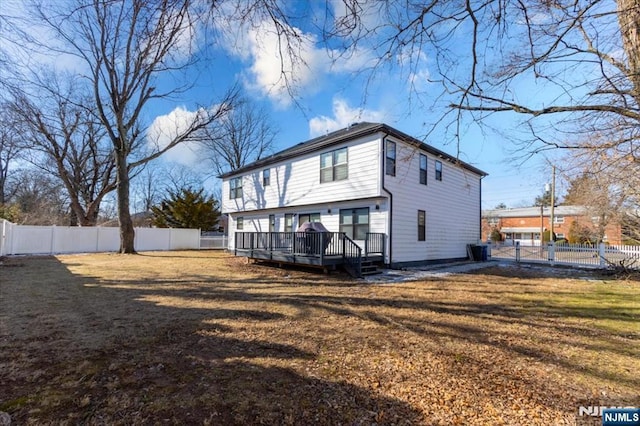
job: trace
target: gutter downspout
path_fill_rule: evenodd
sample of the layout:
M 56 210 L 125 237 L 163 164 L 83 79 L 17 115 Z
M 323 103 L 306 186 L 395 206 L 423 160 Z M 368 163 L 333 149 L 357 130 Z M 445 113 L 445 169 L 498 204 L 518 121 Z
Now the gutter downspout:
M 479 214 L 480 218 L 479 225 L 480 223 L 479 236 L 479 244 L 483 244 L 482 237 L 482 180 L 485 176 L 480 176 L 479 183 Z M 489 240 L 489 235 L 488 238 Z
M 393 266 L 392 265 L 392 244 L 393 210 L 393 194 L 385 187 L 386 161 L 386 138 L 390 135 L 386 134 L 382 139 L 381 160 L 381 175 L 382 189 L 388 194 L 389 198 L 389 218 L 388 222 L 389 226 L 389 267 Z

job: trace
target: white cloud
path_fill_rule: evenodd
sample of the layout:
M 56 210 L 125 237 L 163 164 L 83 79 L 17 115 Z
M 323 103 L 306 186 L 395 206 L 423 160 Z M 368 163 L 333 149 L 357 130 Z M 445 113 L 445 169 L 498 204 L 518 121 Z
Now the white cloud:
M 292 103 L 291 92 L 296 93 L 313 90 L 318 87 L 318 78 L 328 69 L 329 59 L 324 49 L 316 48 L 317 40 L 313 34 L 305 33 L 298 28 L 282 26 L 292 37 L 288 38 L 278 33 L 273 22 L 267 20 L 238 27 L 231 27 L 229 23 L 234 21 L 218 23 L 225 49 L 245 62 L 250 64 L 244 75 L 245 85 L 270 99 L 279 106 L 286 107 Z
M 183 107 L 177 107 L 172 111 L 165 115 L 158 116 L 149 127 L 147 131 L 147 143 L 150 149 L 155 150 L 161 149 L 165 147 L 180 134 L 186 130 L 198 117 L 204 111 L 190 111 Z M 194 142 L 184 142 L 172 148 L 162 156 L 165 160 L 184 165 L 191 165 L 198 164 L 201 159 L 199 145 Z
M 341 129 L 346 127 L 351 123 L 363 121 L 376 122 L 383 122 L 386 115 L 384 111 L 378 110 L 379 111 L 361 108 L 351 108 L 344 99 L 334 98 L 333 103 L 333 118 L 325 116 L 314 117 L 309 121 L 310 135 L 312 137 L 323 135 L 329 132 Z

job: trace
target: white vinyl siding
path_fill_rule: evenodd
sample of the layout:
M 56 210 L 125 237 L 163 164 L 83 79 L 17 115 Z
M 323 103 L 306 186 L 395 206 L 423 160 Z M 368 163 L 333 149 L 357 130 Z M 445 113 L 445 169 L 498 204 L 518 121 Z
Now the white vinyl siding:
M 480 176 L 448 162 L 435 159 L 431 154 L 422 152 L 427 156 L 428 168 L 435 168 L 435 162 L 440 161 L 445 179 L 436 185 L 423 185 L 419 183 L 420 161 L 414 147 L 397 142 L 397 158 L 406 160 L 397 161 L 397 177 L 386 177 L 385 185 L 393 195 L 392 253 L 394 262 L 404 262 L 459 258 L 466 257 L 466 244 L 477 243 L 480 237 Z M 416 234 L 416 210 L 424 210 L 426 216 L 425 241 L 418 241 Z
M 381 135 L 373 134 L 338 146 L 330 151 L 348 147 L 347 179 L 329 182 L 320 183 L 320 155 L 328 151 L 318 151 L 284 162 L 270 165 L 270 185 L 263 187 L 262 176 L 262 167 L 243 176 L 243 198 L 232 199 L 227 196 L 230 192 L 230 179 L 223 180 L 223 198 L 222 209 L 223 213 L 229 213 L 288 207 L 351 200 L 355 197 L 366 198 L 380 196 L 380 143 Z

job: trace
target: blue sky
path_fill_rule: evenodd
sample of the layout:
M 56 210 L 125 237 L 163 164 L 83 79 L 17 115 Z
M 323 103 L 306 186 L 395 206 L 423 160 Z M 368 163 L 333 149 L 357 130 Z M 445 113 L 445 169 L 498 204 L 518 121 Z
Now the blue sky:
M 517 149 L 509 135 L 517 133 L 518 122 L 514 116 L 507 114 L 492 117 L 489 123 L 502 133 L 493 132 L 469 122 L 463 129 L 458 143 L 446 139 L 443 132 L 439 130 L 425 137 L 432 124 L 447 110 L 435 100 L 442 87 L 430 82 L 433 52 L 418 51 L 420 67 L 408 69 L 404 58 L 400 54 L 391 65 L 375 75 L 357 72 L 373 63 L 376 53 L 364 46 L 345 57 L 340 57 L 341 50 L 321 44 L 321 36 L 315 32 L 314 20 L 310 18 L 296 22 L 302 42 L 296 47 L 305 64 L 292 64 L 277 55 L 277 39 L 266 23 L 244 28 L 226 28 L 226 36 L 204 37 L 201 28 L 195 27 L 196 39 L 194 46 L 200 59 L 187 73 L 165 76 L 158 81 L 158 91 L 175 84 L 186 83 L 193 86 L 183 93 L 150 105 L 145 116 L 151 126 L 170 133 L 169 127 L 198 108 L 212 105 L 232 85 L 237 84 L 251 101 L 264 107 L 278 130 L 275 151 L 360 121 L 383 122 L 420 139 L 489 173 L 483 181 L 483 208 L 492 208 L 502 202 L 511 207 L 531 204 L 549 180 L 550 168 L 543 157 L 534 157 L 523 163 L 513 151 Z M 167 152 L 162 161 L 173 162 L 206 172 L 206 165 L 197 147 L 182 146 Z M 281 78 L 282 63 L 294 80 L 295 97 L 291 98 Z M 58 55 L 55 59 L 55 67 L 71 69 L 77 66 L 71 58 L 62 58 Z M 21 2 L 8 0 L 4 8 L 20 15 Z M 520 96 L 538 96 L 539 91 L 523 85 Z M 211 188 L 217 183 L 209 179 L 205 184 Z M 376 20 L 377 16 L 364 16 L 364 19 Z M 329 0 L 329 6 L 341 3 Z M 32 27 L 31 33 L 39 31 Z
M 218 43 L 202 46 L 203 60 L 198 69 L 196 87 L 184 95 L 182 102 L 176 101 L 166 102 L 156 110 L 158 115 L 169 113 L 173 108 L 182 107 L 189 109 L 212 102 L 215 93 L 220 93 L 234 83 L 239 83 L 245 94 L 255 103 L 265 107 L 279 132 L 276 141 L 276 150 L 283 149 L 316 136 L 345 127 L 350 123 L 362 121 L 383 122 L 421 139 L 430 129 L 429 123 L 438 119 L 445 110 L 421 105 L 431 105 L 430 93 L 437 94 L 441 87 L 429 82 L 429 52 L 424 52 L 423 68 L 409 72 L 399 66 L 374 75 L 356 72 L 364 65 L 370 64 L 372 53 L 363 50 L 348 59 L 333 61 L 316 34 L 299 29 L 307 42 L 298 48 L 307 65 L 287 68 L 297 81 L 295 99 L 291 98 L 285 89 L 280 75 L 281 65 L 274 39 L 266 28 L 259 27 L 251 30 L 240 31 L 235 36 L 219 39 Z M 489 124 L 498 128 L 503 134 L 489 131 L 471 123 L 460 138 L 459 153 L 457 144 L 437 132 L 425 138 L 425 142 L 453 155 L 489 173 L 483 181 L 483 208 L 492 208 L 501 202 L 510 207 L 530 205 L 550 180 L 550 167 L 543 157 L 533 157 L 523 163 L 508 135 L 516 132 L 519 122 L 507 113 L 492 118 Z M 185 146 L 168 153 L 164 160 L 180 162 L 189 165 L 196 163 L 199 155 Z M 418 98 L 412 88 L 421 90 L 421 94 Z M 523 87 L 522 95 L 527 96 L 527 88 Z

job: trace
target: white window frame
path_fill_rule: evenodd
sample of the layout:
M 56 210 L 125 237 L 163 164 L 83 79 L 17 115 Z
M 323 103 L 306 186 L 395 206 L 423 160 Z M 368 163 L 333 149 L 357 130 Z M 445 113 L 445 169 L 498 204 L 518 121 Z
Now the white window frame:
M 232 199 L 242 198 L 243 194 L 242 183 L 242 177 L 237 177 L 229 180 L 229 185 L 230 189 L 229 194 L 229 198 Z
M 344 180 L 348 179 L 348 151 L 347 147 L 337 149 L 320 155 L 320 183 L 324 183 Z M 339 174 L 338 171 L 344 167 L 345 172 L 343 177 L 338 178 Z M 344 152 L 344 162 L 339 162 L 340 154 Z M 324 167 L 322 166 L 326 159 L 330 159 L 329 164 Z M 326 173 L 323 173 L 330 170 L 331 172 L 329 177 Z

